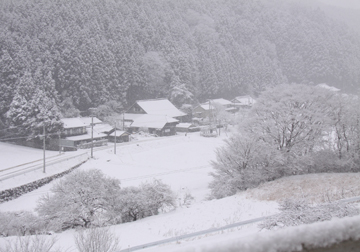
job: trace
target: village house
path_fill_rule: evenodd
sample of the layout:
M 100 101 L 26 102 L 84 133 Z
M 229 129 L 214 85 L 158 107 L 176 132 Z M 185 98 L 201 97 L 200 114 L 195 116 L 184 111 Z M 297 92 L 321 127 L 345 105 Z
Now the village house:
M 113 142 L 113 144 L 116 140 L 116 143 L 129 142 L 130 140 L 130 136 L 131 134 L 125 131 L 119 130 L 114 131 L 108 135 L 108 138 L 109 142 Z
M 194 124 L 192 123 L 180 123 L 176 125 L 176 132 L 193 132 L 200 131 L 200 128 Z
M 209 118 L 213 116 L 215 112 L 217 104 L 223 106 L 225 111 L 230 112 L 234 112 L 235 108 L 234 109 L 233 104 L 231 101 L 221 98 L 217 99 L 211 99 L 204 103 L 202 103 L 195 107 L 193 111 L 193 116 L 194 116 L 193 120 L 197 121 L 198 120 L 202 120 L 206 118 Z
M 159 136 L 167 136 L 176 134 L 176 126 L 182 119 L 188 115 L 175 107 L 169 100 L 165 99 L 153 99 L 151 100 L 140 100 L 135 103 L 124 115 L 124 122 L 127 124 L 131 123 L 128 129 L 132 132 L 138 131 L 142 129 L 147 129 L 150 134 L 155 134 Z
M 78 117 L 80 118 L 62 118 L 61 121 L 63 124 L 62 138 L 58 140 L 58 145 L 62 148 L 66 150 L 72 150 L 80 148 L 90 148 L 92 144 L 95 146 L 107 145 L 107 136 L 104 132 L 109 129 L 109 125 L 102 125 L 102 121 L 95 117 L 82 117 L 84 118 Z M 93 122 L 93 128 L 91 128 L 91 122 Z
M 251 108 L 256 102 L 256 100 L 254 99 L 249 95 L 244 95 L 246 96 L 240 96 L 236 97 L 231 101 L 235 108 L 236 107 L 237 109 L 242 108 L 248 109 Z

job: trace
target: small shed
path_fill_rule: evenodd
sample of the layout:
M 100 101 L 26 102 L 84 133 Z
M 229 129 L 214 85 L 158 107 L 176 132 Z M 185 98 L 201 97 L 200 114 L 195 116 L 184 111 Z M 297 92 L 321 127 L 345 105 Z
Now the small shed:
M 68 137 L 65 139 L 69 141 L 67 142 L 73 142 L 73 146 L 77 148 L 90 148 L 92 142 L 93 146 L 99 146 L 106 145 L 108 140 L 106 139 L 107 137 L 107 135 L 102 133 L 93 132 L 92 136 L 90 131 L 85 134 L 74 136 Z
M 127 131 L 116 130 L 116 133 L 115 131 L 110 134 L 109 134 L 108 138 L 109 142 L 115 142 L 115 135 L 116 137 L 116 143 L 129 142 L 130 140 L 130 133 L 126 132 Z
M 200 127 L 197 126 L 191 123 L 178 123 L 180 124 L 176 125 L 176 131 L 179 132 L 193 132 L 200 131 Z

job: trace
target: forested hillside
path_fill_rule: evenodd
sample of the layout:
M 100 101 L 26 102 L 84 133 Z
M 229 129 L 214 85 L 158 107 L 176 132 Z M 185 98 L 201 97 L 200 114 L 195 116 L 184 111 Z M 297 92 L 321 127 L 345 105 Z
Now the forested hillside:
M 21 119 L 13 120 L 20 113 L 29 117 L 43 111 L 38 120 L 47 116 L 47 110 L 51 108 L 52 120 L 77 109 L 83 111 L 115 100 L 125 108 L 138 99 L 168 97 L 179 105 L 216 97 L 232 98 L 236 95 L 247 94 L 258 95 L 265 87 L 285 83 L 327 83 L 347 91 L 355 91 L 360 85 L 360 40 L 358 35 L 345 25 L 328 17 L 321 9 L 278 0 L 268 1 L 226 0 L 103 0 L 52 1 L 44 0 L 1 0 L 0 5 L 0 120 L 3 128 L 20 123 Z

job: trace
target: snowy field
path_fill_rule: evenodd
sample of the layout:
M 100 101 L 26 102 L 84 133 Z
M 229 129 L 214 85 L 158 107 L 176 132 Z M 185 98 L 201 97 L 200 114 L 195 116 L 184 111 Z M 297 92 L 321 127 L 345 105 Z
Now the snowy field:
M 120 179 L 122 187 L 137 186 L 143 182 L 158 179 L 169 185 L 176 194 L 179 207 L 173 211 L 142 219 L 135 222 L 121 224 L 111 227 L 111 231 L 120 239 L 120 249 L 125 249 L 148 243 L 195 232 L 270 215 L 278 212 L 278 204 L 274 201 L 269 200 L 269 196 L 265 192 L 279 195 L 275 190 L 285 190 L 280 185 L 269 187 L 265 186 L 222 199 L 208 201 L 207 197 L 210 192 L 208 185 L 212 178 L 209 174 L 212 170 L 211 161 L 215 159 L 215 150 L 224 144 L 225 134 L 217 138 L 208 138 L 200 137 L 198 133 L 160 138 L 140 138 L 136 141 L 124 144 L 118 144 L 116 156 L 112 145 L 107 150 L 94 151 L 94 157 L 77 169 L 99 169 L 108 176 Z M 256 223 L 204 235 L 141 250 L 146 252 L 189 251 L 213 251 L 215 243 L 227 247 L 235 246 L 239 247 L 239 241 L 246 242 L 254 241 L 261 237 L 264 241 L 263 245 L 272 244 L 272 239 L 281 239 L 273 235 L 274 231 L 261 231 Z M 0 204 L 0 211 L 34 210 L 37 201 L 41 195 L 48 193 L 53 183 L 45 186 L 12 201 Z M 74 242 L 74 229 L 45 237 L 57 237 L 56 247 L 65 252 L 77 252 Z M 38 158 L 39 151 L 20 146 L 16 153 L 17 162 L 22 161 L 24 155 L 24 162 L 31 162 L 31 154 L 21 155 L 19 151 L 26 153 L 34 152 L 34 159 Z M 193 202 L 188 206 L 184 204 L 183 200 L 185 193 L 190 193 L 194 198 Z M 293 178 L 284 178 L 283 180 L 293 184 L 298 183 L 295 178 L 302 179 L 298 176 Z M 7 239 L 15 238 L 1 238 L 0 245 Z M 8 155 L 15 157 L 14 153 L 9 152 Z M 300 232 L 310 232 L 301 229 Z M 302 181 L 311 181 L 309 178 Z M 269 190 L 273 187 L 274 191 Z
M 208 201 L 206 199 L 210 191 L 207 187 L 212 178 L 208 173 L 212 171 L 211 160 L 215 160 L 215 149 L 223 144 L 226 135 L 216 138 L 208 138 L 200 137 L 198 132 L 186 135 L 181 135 L 165 138 L 156 138 L 145 141 L 139 140 L 130 144 L 118 144 L 116 156 L 113 152 L 113 148 L 94 152 L 94 158 L 83 165 L 78 169 L 99 169 L 106 175 L 120 179 L 122 187 L 138 185 L 143 182 L 156 178 L 171 186 L 172 190 L 176 193 L 179 206 L 175 211 L 150 217 L 130 223 L 113 226 L 112 231 L 117 234 L 120 239 L 120 245 L 122 249 L 206 229 L 223 226 L 232 223 L 264 216 L 277 212 L 277 203 L 247 199 L 245 195 L 239 195 L 219 200 Z M 12 201 L 0 204 L 0 211 L 33 210 L 39 197 L 49 192 L 52 183 Z M 73 236 L 76 231 L 70 230 L 56 235 L 58 240 L 57 245 L 61 247 L 62 251 L 75 251 Z M 258 231 L 256 224 L 232 230 L 244 235 Z M 183 205 L 183 198 L 186 193 L 189 193 L 195 198 L 190 206 Z M 34 157 L 39 155 L 39 150 L 28 149 L 20 146 L 21 152 L 24 148 L 28 154 L 33 151 Z M 31 161 L 31 154 L 23 161 L 26 162 Z M 21 156 L 17 150 L 18 162 Z

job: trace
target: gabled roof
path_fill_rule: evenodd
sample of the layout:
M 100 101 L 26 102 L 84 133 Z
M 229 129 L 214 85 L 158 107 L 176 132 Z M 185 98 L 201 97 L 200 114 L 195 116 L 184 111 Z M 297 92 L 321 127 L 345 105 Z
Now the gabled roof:
M 144 128 L 150 128 L 161 129 L 168 123 L 174 123 L 179 121 L 171 117 L 162 115 L 158 115 L 140 114 L 142 115 L 136 117 L 131 125 L 131 127 Z
M 237 105 L 245 105 L 250 106 L 254 104 L 255 102 L 256 104 L 256 100 L 254 99 L 249 95 L 244 95 L 246 96 L 239 96 L 234 98 L 233 100 L 236 106 Z
M 214 105 L 213 107 L 210 103 L 210 107 L 208 103 L 205 104 L 200 104 L 196 107 L 194 108 L 201 107 L 203 110 L 207 111 L 208 110 L 214 110 Z
M 232 103 L 232 102 L 228 100 L 221 98 L 217 98 L 219 99 L 212 99 L 211 98 L 210 103 L 215 103 L 223 105 L 224 106 L 233 104 Z M 203 104 L 208 104 L 208 102 L 207 102 Z
M 87 127 L 88 126 L 91 126 L 92 121 L 92 117 L 80 117 L 79 119 L 85 123 Z M 96 124 L 102 123 L 102 121 L 95 117 L 93 117 L 93 123 Z
M 115 128 L 110 125 L 105 123 L 101 123 L 103 124 L 96 124 L 93 126 L 93 130 L 100 133 L 108 132 L 114 129 Z
M 337 92 L 341 90 L 335 87 L 331 86 L 330 86 L 325 83 L 321 83 L 317 85 L 319 87 L 330 90 L 330 91 Z
M 119 130 L 116 130 L 116 135 L 118 137 L 124 135 L 130 135 L 128 132 Z M 108 136 L 115 136 L 115 131 L 113 132 Z
M 79 119 L 81 118 L 62 118 L 61 121 L 63 124 L 63 128 L 66 129 L 73 128 L 86 127 L 87 125 L 81 120 Z
M 152 100 L 140 100 L 136 102 L 146 113 L 146 114 L 153 115 L 160 115 L 172 117 L 176 117 L 185 116 L 186 114 L 179 110 L 167 99 L 154 99 Z
M 176 125 L 176 128 L 188 128 L 196 126 L 195 125 L 191 123 L 180 123 Z
M 107 135 L 102 133 L 99 133 L 94 131 L 93 134 L 92 138 L 91 136 L 91 132 L 88 132 L 85 134 L 74 136 L 66 137 L 67 140 L 77 141 L 84 140 L 89 140 L 94 139 L 103 138 L 107 137 Z

